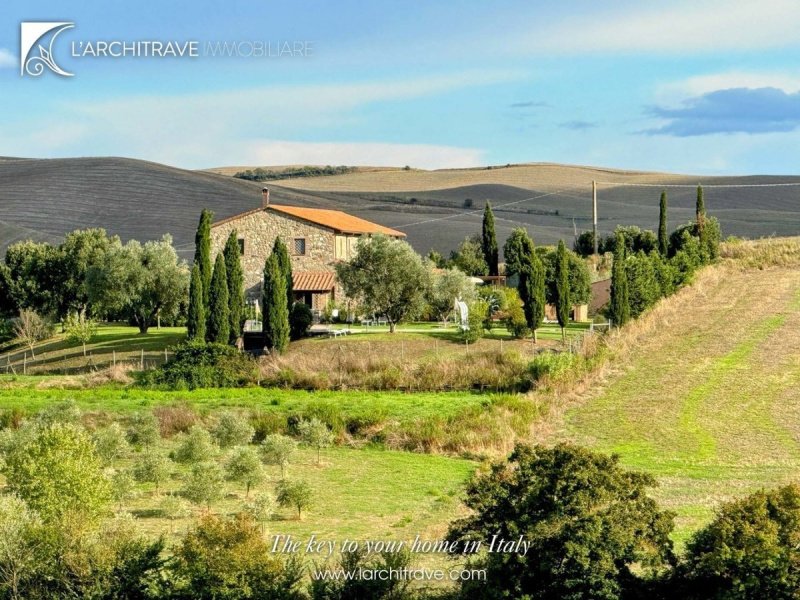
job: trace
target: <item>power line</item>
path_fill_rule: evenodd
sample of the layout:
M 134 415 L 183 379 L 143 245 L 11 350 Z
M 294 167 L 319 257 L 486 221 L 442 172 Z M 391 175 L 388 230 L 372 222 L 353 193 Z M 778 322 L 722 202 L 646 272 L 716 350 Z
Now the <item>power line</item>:
M 483 213 L 483 209 L 474 210 L 465 212 L 460 212 L 442 217 L 407 224 L 393 227 L 396 229 L 401 229 L 405 228 L 429 223 L 436 222 L 467 215 L 479 214 Z M 500 208 L 533 200 L 535 200 L 561 193 L 562 189 L 557 191 L 551 192 L 528 198 L 496 205 L 494 208 Z
M 622 182 L 609 182 L 597 181 L 598 185 L 622 186 L 641 187 L 672 188 L 695 188 L 699 185 L 704 188 L 746 188 L 769 187 L 781 187 L 800 186 L 800 182 L 778 183 L 748 184 L 662 184 L 644 183 Z

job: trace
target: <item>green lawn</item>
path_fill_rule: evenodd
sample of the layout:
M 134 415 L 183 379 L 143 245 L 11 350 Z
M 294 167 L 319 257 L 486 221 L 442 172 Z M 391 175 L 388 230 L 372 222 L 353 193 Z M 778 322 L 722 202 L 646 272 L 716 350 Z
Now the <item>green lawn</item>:
M 388 418 L 411 421 L 418 418 L 434 416 L 450 416 L 472 407 L 480 406 L 485 400 L 485 395 L 453 392 L 427 393 L 337 391 L 313 392 L 302 390 L 258 388 L 259 387 L 173 391 L 143 389 L 115 384 L 107 384 L 95 387 L 73 387 L 72 381 L 56 376 L 0 376 L 0 409 L 21 409 L 32 413 L 55 401 L 74 400 L 84 411 L 129 412 L 157 406 L 186 402 L 202 413 L 226 407 L 254 409 L 290 413 L 299 409 L 314 408 L 323 413 L 330 409 L 351 417 L 378 415 Z
M 61 333 L 34 346 L 35 359 L 27 347 L 17 346 L 0 350 L 0 373 L 15 372 L 22 375 L 24 369 L 29 373 L 56 372 L 64 374 L 86 371 L 91 368 L 108 366 L 115 360 L 120 363 L 127 362 L 138 367 L 143 359 L 146 367 L 163 362 L 165 357 L 164 350 L 184 341 L 186 334 L 186 327 L 173 327 L 151 328 L 147 334 L 140 334 L 138 328 L 117 324 L 101 324 L 93 340 L 86 348 L 86 357 L 81 344 L 69 343 Z
M 709 520 L 719 502 L 743 495 L 757 489 L 800 480 L 800 271 L 786 270 L 704 272 L 695 287 L 683 291 L 652 332 L 637 343 L 629 364 L 623 365 L 589 398 L 567 412 L 559 436 L 599 449 L 620 454 L 624 464 L 656 474 L 661 484 L 656 495 L 664 506 L 678 512 L 676 539 L 682 542 L 694 530 Z

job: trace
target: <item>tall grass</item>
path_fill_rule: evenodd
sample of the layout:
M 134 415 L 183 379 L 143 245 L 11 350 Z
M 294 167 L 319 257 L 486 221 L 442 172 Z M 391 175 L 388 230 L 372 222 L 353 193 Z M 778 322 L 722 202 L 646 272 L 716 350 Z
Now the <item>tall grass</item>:
M 767 238 L 756 240 L 742 240 L 734 239 L 721 244 L 720 249 L 721 258 L 732 261 L 745 268 L 753 268 L 762 269 L 770 267 L 793 267 L 800 266 L 800 238 Z

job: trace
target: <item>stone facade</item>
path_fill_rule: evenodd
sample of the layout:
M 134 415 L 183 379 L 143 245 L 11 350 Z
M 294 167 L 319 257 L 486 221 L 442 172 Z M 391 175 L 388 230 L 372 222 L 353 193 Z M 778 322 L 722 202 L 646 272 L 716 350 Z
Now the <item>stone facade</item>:
M 259 209 L 213 224 L 211 229 L 212 263 L 218 253 L 223 251 L 226 241 L 232 230 L 236 230 L 238 238 L 244 242 L 244 250 L 241 257 L 245 280 L 245 292 L 248 299 L 260 298 L 264 265 L 271 252 L 276 237 L 279 235 L 288 248 L 293 271 L 333 271 L 336 262 L 335 251 L 335 233 L 332 229 L 268 209 Z M 331 294 L 314 293 L 311 304 L 313 309 L 323 310 Z M 300 255 L 295 252 L 295 239 L 305 239 L 305 255 Z M 338 288 L 334 293 L 334 299 L 344 298 Z

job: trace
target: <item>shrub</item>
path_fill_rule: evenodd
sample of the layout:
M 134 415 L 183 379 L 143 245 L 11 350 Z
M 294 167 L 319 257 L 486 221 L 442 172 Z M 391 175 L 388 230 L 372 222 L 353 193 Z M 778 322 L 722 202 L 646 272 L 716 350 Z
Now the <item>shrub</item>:
M 136 480 L 141 483 L 153 483 L 157 492 L 159 490 L 161 483 L 168 479 L 172 472 L 172 462 L 166 457 L 154 449 L 150 448 L 143 452 L 133 466 L 132 474 Z
M 800 552 L 797 542 L 800 537 L 800 486 L 789 485 L 772 491 L 759 491 L 745 498 L 725 504 L 711 523 L 694 535 L 687 545 L 685 572 L 685 584 L 689 587 L 681 597 L 709 599 L 795 598 L 800 587 L 800 572 L 797 568 Z
M 83 428 L 69 423 L 56 423 L 43 426 L 32 426 L 30 430 L 17 433 L 18 438 L 7 453 L 3 470 L 9 491 L 18 495 L 46 521 L 58 522 L 62 519 L 72 519 L 78 515 L 90 520 L 99 519 L 111 497 L 111 485 L 102 470 L 101 462 L 95 451 L 91 438 Z
M 227 448 L 235 446 L 248 444 L 252 441 L 254 434 L 254 429 L 247 419 L 237 413 L 226 411 L 219 415 L 217 423 L 212 432 L 214 437 L 221 448 Z
M 470 343 L 474 343 L 479 339 L 483 337 L 489 309 L 489 305 L 483 300 L 476 300 L 469 304 L 468 311 L 467 328 L 461 330 L 460 337 L 464 340 Z
M 292 306 L 289 317 L 290 327 L 290 339 L 297 340 L 306 336 L 313 322 L 313 315 L 310 307 L 303 302 L 295 302 Z
M 255 495 L 253 499 L 245 504 L 243 511 L 256 522 L 262 525 L 271 519 L 274 513 L 276 505 L 276 501 L 274 497 L 267 492 L 262 492 Z
M 128 444 L 125 433 L 119 423 L 114 422 L 102 429 L 95 431 L 93 435 L 93 439 L 98 456 L 103 460 L 105 464 L 109 464 L 123 455 L 128 449 Z
M 153 413 L 158 421 L 160 434 L 163 437 L 168 438 L 178 433 L 186 432 L 199 421 L 199 417 L 196 411 L 186 402 L 179 403 L 167 406 L 158 406 L 153 409 Z
M 298 561 L 284 561 L 270 551 L 271 544 L 263 536 L 256 523 L 247 514 L 239 514 L 230 519 L 209 515 L 204 516 L 174 550 L 174 559 L 170 564 L 171 577 L 175 583 L 174 598 L 183 598 L 240 600 L 259 599 L 303 600 L 307 596 L 299 589 L 305 573 Z
M 187 518 L 192 515 L 192 508 L 188 501 L 176 495 L 170 494 L 163 497 L 159 505 L 159 512 L 163 517 L 172 521 Z
M 657 484 L 651 475 L 627 471 L 620 467 L 618 457 L 610 457 L 565 444 L 552 447 L 518 445 L 505 463 L 496 464 L 490 471 L 473 479 L 467 487 L 465 504 L 474 512 L 451 525 L 446 539 L 457 544 L 457 552 L 465 551 L 468 542 L 492 538 L 515 539 L 522 535 L 531 545 L 526 554 L 495 552 L 482 555 L 471 564 L 486 568 L 490 589 L 483 582 L 462 583 L 462 598 L 598 598 L 611 599 L 640 597 L 646 578 L 674 561 L 670 538 L 673 514 L 661 511 L 646 492 Z
M 171 454 L 171 458 L 179 463 L 187 464 L 198 463 L 209 460 L 215 456 L 217 451 L 211 435 L 206 429 L 195 425 L 185 434 L 180 434 L 180 439 L 176 448 Z
M 210 508 L 211 503 L 222 498 L 224 491 L 224 480 L 222 471 L 219 465 L 213 462 L 201 462 L 193 466 L 187 479 L 183 491 L 183 495 L 192 502 L 196 504 L 206 504 L 207 508 Z
M 37 424 L 45 426 L 57 423 L 62 423 L 79 424 L 82 413 L 74 400 L 69 399 L 52 404 L 39 411 L 36 415 L 35 420 Z
M 131 472 L 127 470 L 116 470 L 110 475 L 112 499 L 117 503 L 119 510 L 122 510 L 122 504 L 126 501 L 136 496 L 136 481 Z
M 160 431 L 159 422 L 153 413 L 147 411 L 136 413 L 130 417 L 127 433 L 128 442 L 135 446 L 144 447 L 148 447 L 157 443 L 160 438 Z
M 225 344 L 205 343 L 194 340 L 177 347 L 172 358 L 159 368 L 140 374 L 139 381 L 141 385 L 164 386 L 175 389 L 217 388 L 218 387 L 235 387 L 253 383 L 257 378 L 256 362 L 247 354 L 240 353 L 237 349 Z

